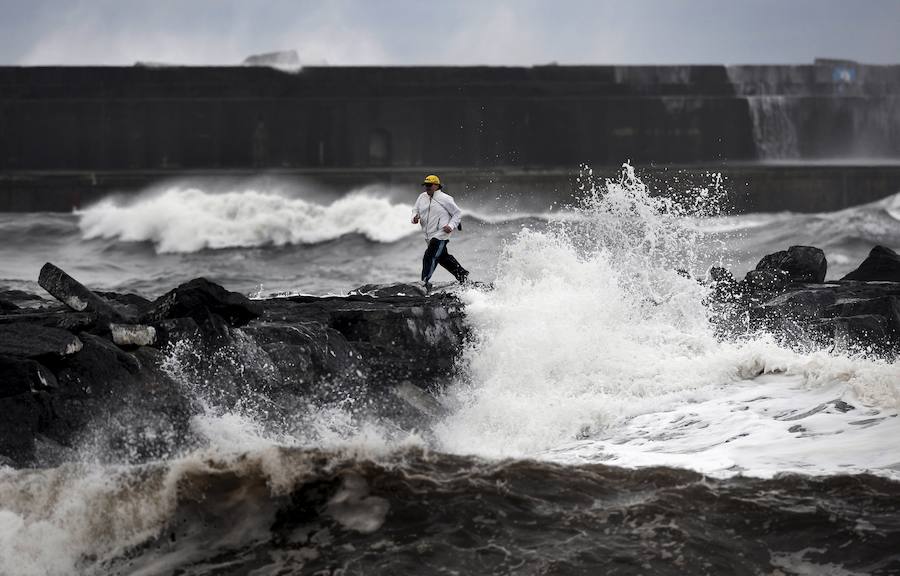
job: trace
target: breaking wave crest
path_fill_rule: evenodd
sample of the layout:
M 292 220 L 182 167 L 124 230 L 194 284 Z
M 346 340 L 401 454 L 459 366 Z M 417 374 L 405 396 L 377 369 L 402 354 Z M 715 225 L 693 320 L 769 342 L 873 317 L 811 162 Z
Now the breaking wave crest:
M 159 253 L 194 252 L 205 249 L 213 249 L 322 243 L 349 234 L 361 234 L 373 242 L 390 243 L 417 232 L 409 223 L 410 206 L 393 203 L 366 190 L 351 193 L 329 204 L 321 204 L 277 193 L 242 190 L 214 193 L 195 188 L 174 187 L 161 192 L 144 194 L 131 201 L 106 199 L 91 207 L 77 212 L 80 228 L 84 238 L 110 238 L 132 242 L 152 242 Z

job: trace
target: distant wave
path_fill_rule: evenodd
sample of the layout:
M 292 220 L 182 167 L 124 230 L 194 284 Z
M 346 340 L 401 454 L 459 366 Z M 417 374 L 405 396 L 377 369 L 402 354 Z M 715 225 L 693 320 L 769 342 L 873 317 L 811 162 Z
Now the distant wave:
M 133 242 L 152 242 L 160 253 L 194 252 L 205 249 L 322 243 L 349 234 L 361 234 L 373 242 L 390 243 L 417 232 L 418 228 L 409 223 L 411 207 L 363 192 L 354 192 L 326 205 L 278 194 L 246 190 L 212 193 L 199 189 L 172 187 L 160 193 L 142 195 L 131 201 L 107 199 L 91 207 L 76 212 L 83 238 L 109 238 Z
M 895 220 L 900 221 L 900 193 L 898 193 L 879 202 L 889 216 Z

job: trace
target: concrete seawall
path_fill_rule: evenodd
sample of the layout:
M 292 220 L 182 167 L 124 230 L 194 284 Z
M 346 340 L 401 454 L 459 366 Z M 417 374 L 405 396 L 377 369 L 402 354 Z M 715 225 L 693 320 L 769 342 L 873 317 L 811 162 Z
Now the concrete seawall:
M 806 66 L 611 66 L 306 68 L 293 74 L 263 67 L 0 67 L 0 210 L 67 210 L 93 201 L 112 191 L 134 192 L 161 180 L 200 174 L 241 177 L 254 174 L 294 174 L 344 189 L 372 182 L 405 182 L 425 170 L 457 174 L 475 191 L 490 185 L 525 191 L 538 188 L 567 194 L 579 164 L 612 168 L 627 160 L 653 174 L 661 170 L 722 171 L 735 190 L 735 210 L 829 210 L 897 193 L 900 150 L 900 66 L 867 66 L 829 60 Z

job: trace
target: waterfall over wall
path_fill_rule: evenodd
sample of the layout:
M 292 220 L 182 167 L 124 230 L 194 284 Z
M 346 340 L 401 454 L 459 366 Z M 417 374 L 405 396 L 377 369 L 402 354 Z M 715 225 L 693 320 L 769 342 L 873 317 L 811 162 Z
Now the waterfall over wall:
M 814 66 L 733 66 L 728 68 L 728 74 L 737 95 L 747 98 L 758 158 L 765 160 L 874 159 L 900 159 L 900 66 L 869 66 L 840 61 L 818 61 Z

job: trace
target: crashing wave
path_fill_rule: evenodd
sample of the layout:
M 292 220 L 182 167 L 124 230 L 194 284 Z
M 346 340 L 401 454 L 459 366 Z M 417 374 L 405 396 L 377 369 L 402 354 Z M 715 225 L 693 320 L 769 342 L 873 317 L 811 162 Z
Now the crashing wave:
M 321 204 L 277 193 L 242 190 L 214 193 L 195 188 L 172 187 L 160 193 L 142 195 L 133 201 L 106 199 L 91 207 L 76 212 L 84 239 L 109 238 L 134 242 L 152 242 L 159 253 L 187 253 L 205 249 L 312 244 L 333 240 L 348 234 L 360 234 L 373 242 L 388 243 L 397 241 L 417 231 L 409 222 L 410 207 L 390 201 L 363 190 L 349 194 L 329 204 Z

